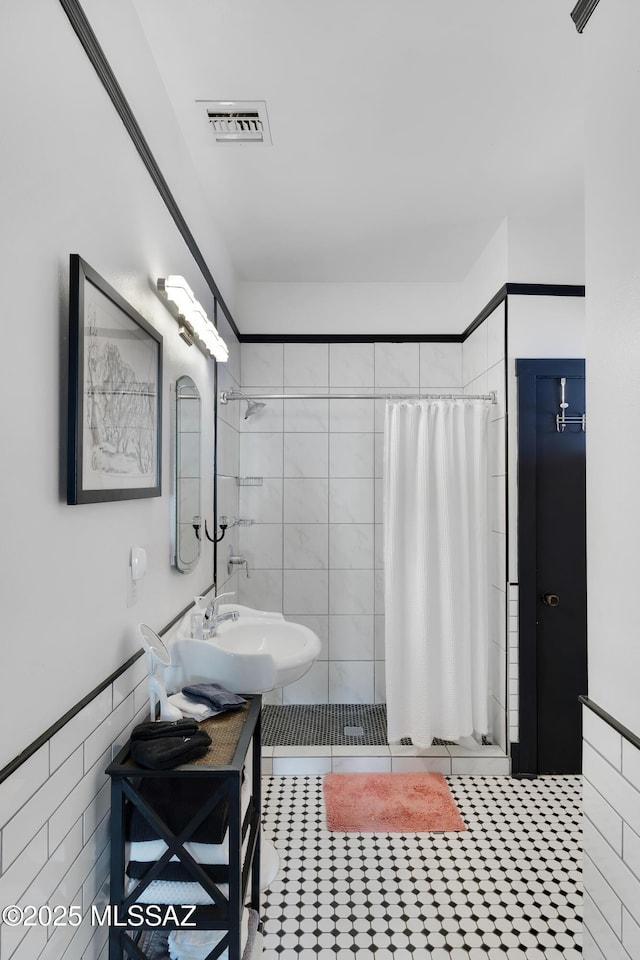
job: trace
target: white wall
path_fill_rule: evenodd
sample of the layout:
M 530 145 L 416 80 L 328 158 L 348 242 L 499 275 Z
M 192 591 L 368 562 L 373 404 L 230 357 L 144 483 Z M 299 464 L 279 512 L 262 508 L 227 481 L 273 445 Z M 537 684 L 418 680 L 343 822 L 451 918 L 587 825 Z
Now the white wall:
M 638 544 L 640 517 L 637 477 L 640 466 L 639 418 L 640 414 L 639 364 L 640 252 L 640 183 L 637 173 L 640 162 L 640 130 L 628 118 L 637 112 L 640 95 L 636 42 L 640 25 L 640 8 L 629 0 L 612 0 L 607 8 L 598 9 L 586 31 L 588 78 L 587 92 L 587 261 L 588 279 L 587 324 L 589 437 L 588 498 L 590 696 L 636 733 L 640 732 L 640 699 L 636 682 L 640 674 L 640 646 L 635 640 L 638 628 L 637 594 L 640 571 Z
M 360 334 L 371 336 L 393 333 L 403 334 L 458 333 L 465 326 L 460 283 L 305 283 L 241 282 L 238 286 L 236 320 L 243 334 L 316 334 L 320 331 L 327 335 Z
M 492 236 L 463 280 L 457 283 L 329 283 L 243 282 L 238 283 L 236 319 L 244 334 L 315 334 L 321 331 L 327 335 L 354 334 L 460 334 L 507 281 L 525 283 L 584 284 L 584 209 L 581 190 L 578 186 L 577 195 L 558 205 L 552 213 L 535 218 L 505 217 Z M 575 171 L 578 182 L 582 171 Z
M 496 231 L 463 281 L 456 283 L 330 283 L 240 282 L 237 289 L 236 319 L 243 334 L 316 334 L 320 331 L 326 335 L 427 334 L 460 334 L 505 282 L 507 277 L 507 225 L 505 219 Z
M 207 310 L 212 313 L 213 300 L 59 4 L 38 0 L 28 5 L 13 0 L 4 6 L 0 64 L 3 105 L 2 278 L 14 306 L 5 323 L 0 375 L 4 393 L 2 497 L 3 511 L 2 590 L 4 647 L 11 666 L 1 705 L 3 729 L 12 728 L 12 736 L 1 739 L 0 764 L 6 763 L 138 649 L 134 626 L 142 619 L 158 629 L 212 580 L 212 550 L 207 544 L 196 572 L 186 577 L 170 567 L 170 384 L 181 373 L 191 374 L 203 398 L 203 510 L 212 513 L 213 363 L 178 339 L 175 322 L 154 291 L 155 279 L 170 273 L 184 273 Z M 69 253 L 78 252 L 164 336 L 162 497 L 73 507 L 66 504 L 65 469 L 66 374 Z M 136 607 L 127 608 L 127 571 L 132 546 L 145 547 L 149 562 Z
M 461 291 L 462 301 L 462 309 L 458 327 L 454 332 L 461 333 L 485 307 L 496 293 L 500 290 L 508 278 L 508 255 L 509 233 L 506 217 L 496 230 L 465 278 Z
M 640 735 L 638 608 L 640 504 L 637 479 L 640 468 L 639 418 L 640 414 L 639 364 L 640 254 L 640 129 L 631 119 L 637 115 L 640 98 L 637 45 L 640 28 L 640 7 L 631 0 L 610 0 L 598 6 L 584 32 L 586 60 L 586 139 L 587 395 L 588 619 L 589 697 L 636 735 Z M 640 752 L 606 723 L 585 717 L 586 828 L 585 835 L 585 959 L 637 956 L 640 948 L 640 823 L 637 818 Z
M 512 282 L 562 284 L 584 284 L 585 270 L 584 229 L 584 200 L 582 194 L 583 170 L 578 168 L 575 172 L 577 196 L 558 204 L 551 215 L 535 218 L 509 217 L 509 235 L 508 280 Z

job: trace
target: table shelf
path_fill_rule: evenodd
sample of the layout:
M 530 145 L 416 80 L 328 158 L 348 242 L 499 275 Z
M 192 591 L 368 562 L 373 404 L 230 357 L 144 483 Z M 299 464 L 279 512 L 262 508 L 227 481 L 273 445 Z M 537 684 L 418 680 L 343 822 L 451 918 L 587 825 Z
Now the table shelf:
M 165 875 L 168 862 L 181 865 L 201 898 L 207 897 L 212 902 L 196 905 L 188 919 L 189 929 L 225 931 L 226 935 L 209 955 L 214 960 L 227 948 L 229 960 L 242 960 L 241 919 L 249 892 L 249 906 L 260 915 L 260 774 L 261 752 L 260 720 L 261 696 L 245 694 L 246 704 L 240 710 L 218 715 L 198 724 L 211 735 L 212 743 L 204 757 L 168 770 L 144 769 L 131 759 L 129 742 L 106 768 L 111 780 L 111 920 L 109 935 L 109 960 L 148 960 L 138 943 L 140 933 L 158 928 L 158 916 L 162 916 L 162 930 L 179 929 L 186 915 L 182 905 L 157 899 L 157 887 L 149 887 L 153 898 L 145 903 L 145 889 Z M 136 811 L 137 822 L 168 846 L 132 888 L 127 876 L 128 824 Z M 198 862 L 186 848 L 212 821 L 214 810 L 229 848 L 226 861 L 212 866 Z M 249 797 L 243 814 L 242 787 L 243 773 L 247 774 Z M 175 798 L 185 801 L 188 820 L 177 827 L 181 809 Z M 226 894 L 219 890 L 221 884 L 227 884 Z

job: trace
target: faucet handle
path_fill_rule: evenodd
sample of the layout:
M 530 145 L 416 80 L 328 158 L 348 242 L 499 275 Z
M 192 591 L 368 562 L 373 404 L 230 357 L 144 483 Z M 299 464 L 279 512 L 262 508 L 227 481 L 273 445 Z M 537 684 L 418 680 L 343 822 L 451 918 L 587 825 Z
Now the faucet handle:
M 219 603 L 223 598 L 235 596 L 235 591 L 228 591 L 220 594 L 216 595 L 213 602 L 214 606 L 213 613 L 214 611 L 214 615 L 217 615 L 219 606 Z
M 235 596 L 235 591 L 228 591 L 215 595 L 208 605 L 205 614 L 205 621 L 217 615 L 219 601 L 225 597 Z
M 228 591 L 217 595 L 213 598 L 213 602 L 217 604 L 222 598 L 226 597 L 235 596 L 235 591 Z

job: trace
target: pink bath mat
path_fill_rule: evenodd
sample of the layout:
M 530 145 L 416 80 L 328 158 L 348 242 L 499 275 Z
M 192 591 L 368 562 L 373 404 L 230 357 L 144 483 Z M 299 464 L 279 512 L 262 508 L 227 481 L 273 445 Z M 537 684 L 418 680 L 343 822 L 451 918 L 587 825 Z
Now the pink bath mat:
M 323 784 L 326 809 L 326 821 L 328 830 L 347 832 L 400 832 L 463 831 L 466 827 L 454 802 L 444 777 L 437 773 L 338 773 L 325 775 Z

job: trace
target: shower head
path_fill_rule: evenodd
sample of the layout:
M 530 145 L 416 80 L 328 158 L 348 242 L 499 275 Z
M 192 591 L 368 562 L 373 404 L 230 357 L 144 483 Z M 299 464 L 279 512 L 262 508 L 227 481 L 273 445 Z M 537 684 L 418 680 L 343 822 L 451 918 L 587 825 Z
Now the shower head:
M 245 420 L 252 416 L 266 406 L 266 403 L 249 399 L 247 401 L 247 408 L 244 417 Z

